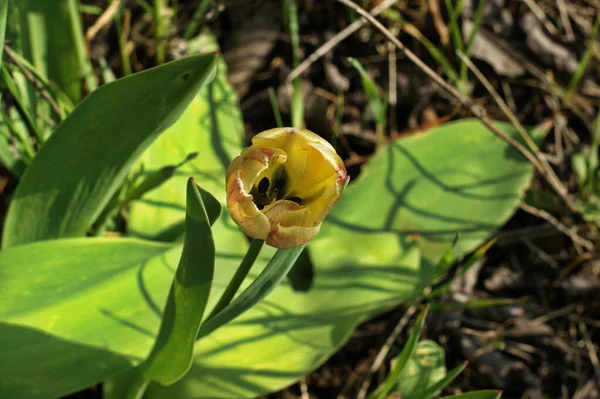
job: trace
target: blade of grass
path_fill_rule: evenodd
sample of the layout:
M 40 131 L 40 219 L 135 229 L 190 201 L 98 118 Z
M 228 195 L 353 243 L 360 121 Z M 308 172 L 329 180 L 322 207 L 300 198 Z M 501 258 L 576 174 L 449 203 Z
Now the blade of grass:
M 369 398 L 372 399 L 386 399 L 395 386 L 401 372 L 413 354 L 416 348 L 420 338 L 422 328 L 424 324 L 428 311 L 428 307 L 424 307 L 426 308 L 420 313 L 410 334 L 400 354 L 397 358 L 393 368 L 385 380 Z
M 50 81 L 27 60 L 11 48 L 5 45 L 5 53 L 20 70 L 23 75 L 31 82 L 32 82 L 43 98 L 50 103 L 56 101 L 57 105 L 53 105 L 53 107 L 62 120 L 73 110 L 74 106 L 71 100 L 57 85 Z
M 473 49 L 473 45 L 477 34 L 481 26 L 483 18 L 483 10 L 487 0 L 479 0 L 477 8 L 474 15 L 472 28 L 466 45 L 465 52 L 466 57 L 470 59 Z M 457 84 L 462 89 L 465 94 L 468 87 L 468 68 L 466 63 L 460 63 L 460 78 Z
M 597 185 L 598 163 L 599 165 L 598 153 L 600 142 L 600 108 L 596 118 L 595 124 L 595 128 L 592 134 L 592 142 L 591 147 L 588 158 L 588 173 L 590 181 L 590 184 L 593 190 L 596 190 Z
M 387 102 L 380 93 L 380 89 L 371 78 L 359 61 L 351 57 L 347 58 L 347 61 L 359 72 L 364 91 L 367 95 L 369 102 L 369 106 L 374 117 L 376 123 L 381 124 L 385 124 L 387 117 Z
M 437 47 L 436 45 L 431 42 L 428 38 L 424 36 L 418 28 L 412 24 L 408 23 L 402 16 L 398 10 L 392 9 L 384 11 L 383 15 L 389 19 L 400 24 L 403 31 L 404 31 L 417 40 L 423 45 L 434 59 L 444 71 L 445 74 L 454 82 L 458 81 L 458 75 L 455 69 L 450 62 Z
M 20 92 L 11 74 L 8 70 L 5 63 L 1 68 L 2 78 L 11 95 L 15 101 L 16 108 L 33 136 L 35 136 L 39 145 L 43 144 L 45 140 L 44 139 L 41 131 L 30 113 L 29 109 L 25 104 Z
M 440 66 L 449 79 L 458 83 L 459 77 L 455 69 L 447 58 L 438 50 L 437 46 L 427 39 L 414 25 L 410 24 L 406 24 L 401 28 L 407 33 L 419 41 L 427 50 L 434 59 Z
M 197 30 L 200 23 L 203 19 L 207 12 L 210 4 L 210 0 L 201 0 L 193 14 L 192 17 L 186 27 L 183 34 L 183 39 L 187 41 L 187 40 L 191 40 Z
M 597 14 L 592 33 L 590 37 L 585 51 L 581 59 L 575 72 L 571 78 L 568 85 L 566 90 L 563 95 L 563 101 L 567 100 L 573 93 L 588 67 L 591 60 L 594 55 L 594 49 L 599 30 L 600 30 L 600 14 Z
M 449 20 L 452 38 L 455 49 L 459 50 L 464 51 L 464 42 L 462 36 L 461 30 L 458 24 L 458 18 L 462 10 L 464 4 L 464 0 L 458 0 L 456 3 L 456 7 L 453 7 L 451 0 L 445 0 L 445 4 L 447 8 L 449 16 Z
M 0 107 L 0 118 L 2 122 L 6 124 L 10 132 L 16 137 L 17 137 L 22 147 L 25 151 L 25 154 L 21 154 L 30 160 L 35 156 L 35 152 L 32 147 L 28 137 L 22 130 L 17 127 L 12 119 L 4 109 L 3 107 Z
M 269 97 L 274 116 L 276 123 L 278 127 L 284 127 L 279 107 L 276 94 L 273 88 L 269 86 L 268 91 Z
M 95 16 L 102 14 L 103 10 L 101 7 L 93 5 L 85 4 L 80 4 L 82 3 L 78 4 L 78 11 L 81 13 L 92 15 L 97 15 Z

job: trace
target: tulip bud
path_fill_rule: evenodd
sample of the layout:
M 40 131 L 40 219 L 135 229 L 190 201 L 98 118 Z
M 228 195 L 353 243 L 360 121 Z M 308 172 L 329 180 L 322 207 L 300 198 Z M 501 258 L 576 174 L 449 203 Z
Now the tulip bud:
M 252 145 L 244 149 L 228 168 L 226 181 L 227 191 L 227 206 L 233 219 L 247 235 L 253 238 L 265 240 L 269 245 L 279 248 L 290 248 L 306 243 L 317 235 L 323 220 L 340 198 L 349 178 L 343 163 L 331 145 L 321 137 L 305 129 L 285 128 L 276 128 L 257 134 L 252 140 Z

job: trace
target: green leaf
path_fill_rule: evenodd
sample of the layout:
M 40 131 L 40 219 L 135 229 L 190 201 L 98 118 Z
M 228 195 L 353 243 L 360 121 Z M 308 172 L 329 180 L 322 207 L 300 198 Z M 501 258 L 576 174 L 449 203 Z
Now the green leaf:
M 402 393 L 402 399 L 430 399 L 437 392 L 438 394 L 441 388 L 431 392 L 431 388 L 435 386 L 446 377 L 445 356 L 443 348 L 433 341 L 429 340 L 423 340 L 418 343 L 413 354 L 402 371 L 399 373 L 395 391 Z
M 476 391 L 455 395 L 449 396 L 445 396 L 438 399 L 500 399 L 502 395 L 502 391 L 488 390 L 482 390 L 480 391 Z
M 196 152 L 188 155 L 183 161 L 176 165 L 171 165 L 165 166 L 158 170 L 153 172 L 144 174 L 144 175 L 139 183 L 129 190 L 121 202 L 120 206 L 122 207 L 128 204 L 131 200 L 138 199 L 146 193 L 155 189 L 174 176 L 178 168 L 184 165 L 191 160 L 197 157 L 198 153 Z
M 215 67 L 214 54 L 190 57 L 139 73 L 103 86 L 84 100 L 59 127 L 39 152 L 26 171 L 14 195 L 9 208 L 4 229 L 3 248 L 44 239 L 66 237 L 83 236 L 118 189 L 131 165 L 142 151 L 164 130 L 174 123 L 185 109 L 201 86 L 214 75 Z
M 169 267 L 176 264 L 180 250 L 167 245 L 132 239 L 86 239 L 79 238 L 35 243 L 4 249 L 0 256 L 2 275 L 0 282 L 0 344 L 3 349 L 0 353 L 0 397 L 25 399 L 59 397 L 97 383 L 108 376 L 127 369 L 144 358 L 153 343 L 169 284 L 173 274 Z
M 387 113 L 388 103 L 381 95 L 378 87 L 364 69 L 358 60 L 357 60 L 349 56 L 348 61 L 359 72 L 364 90 L 369 100 L 369 106 L 376 122 L 379 124 L 385 124 L 387 119 Z
M 436 397 L 441 391 L 444 388 L 452 382 L 457 376 L 461 374 L 466 367 L 467 363 L 465 362 L 463 365 L 457 366 L 436 382 L 428 386 L 428 388 L 424 391 L 419 399 L 428 399 Z
M 168 387 L 151 384 L 146 392 L 149 398 L 195 397 L 200 398 L 247 398 L 285 387 L 320 364 L 342 345 L 358 322 L 416 296 L 432 281 L 434 266 L 453 240 L 457 230 L 463 230 L 454 255 L 460 257 L 479 245 L 513 213 L 532 173 L 528 163 L 474 120 L 467 120 L 439 127 L 424 135 L 408 138 L 392 145 L 405 144 L 409 151 L 418 150 L 419 156 L 445 186 L 440 187 L 429 180 L 407 159 L 397 156 L 391 157 L 384 148 L 363 171 L 375 181 L 371 186 L 360 178 L 350 186 L 332 215 L 325 222 L 319 236 L 308 244 L 315 271 L 312 287 L 307 292 L 297 292 L 285 281 L 256 306 L 198 342 L 194 362 L 190 371 L 183 379 Z M 224 167 L 220 159 L 232 159 L 241 149 L 240 135 L 224 127 L 224 121 L 235 127 L 240 123 L 224 114 L 239 115 L 237 105 L 225 95 L 215 102 L 216 129 L 203 136 L 199 127 L 200 113 L 189 111 L 188 120 L 179 130 L 169 130 L 158 142 L 169 135 L 176 144 L 148 149 L 152 156 L 144 159 L 147 170 L 178 161 L 192 148 L 202 149 L 200 156 L 190 164 L 206 157 L 209 161 L 194 174 L 203 187 L 216 187 L 219 200 L 224 201 Z M 139 233 L 147 229 L 163 236 L 183 218 L 184 190 L 165 190 L 180 176 L 176 176 L 132 205 L 131 222 Z M 245 253 L 247 242 L 226 213 L 212 227 L 217 249 L 214 286 L 211 301 L 216 300 Z M 423 194 L 433 194 L 436 198 L 410 196 L 409 207 L 423 202 L 433 214 L 425 214 L 427 224 L 404 232 L 392 215 L 402 204 L 386 189 L 411 180 Z M 265 247 L 246 285 L 262 270 L 271 253 Z M 378 189 L 378 206 L 365 206 L 372 198 L 360 198 L 363 185 L 365 190 Z M 453 211 L 460 217 L 475 216 L 474 225 L 464 229 L 451 218 Z M 427 233 L 428 228 L 445 230 L 425 238 L 411 234 Z M 355 231 L 339 223 L 350 219 L 361 227 Z M 498 164 L 516 175 L 504 180 Z M 407 212 L 402 207 L 402 215 L 419 216 L 424 212 Z M 426 262 L 422 262 L 418 245 L 423 249 Z M 500 124 L 503 129 L 516 134 L 508 125 Z M 389 217 L 391 228 L 381 227 Z M 186 131 L 190 141 L 182 141 Z M 489 222 L 482 226 L 478 219 Z M 455 157 L 459 148 L 462 157 Z M 165 159 L 165 153 L 174 158 Z M 198 98 L 194 103 L 203 104 Z
M 453 264 L 455 260 L 454 253 L 454 249 L 459 239 L 459 234 L 456 235 L 451 244 L 448 248 L 444 253 L 436 266 L 435 273 L 435 279 L 440 278 Z
M 571 161 L 571 167 L 576 176 L 578 185 L 582 191 L 586 188 L 589 177 L 588 174 L 587 155 L 583 152 L 579 152 L 572 155 Z
M 426 262 L 421 268 L 431 268 L 437 264 L 458 233 L 460 237 L 454 249 L 454 256 L 458 258 L 479 246 L 508 220 L 518 207 L 533 174 L 533 168 L 519 153 L 502 140 L 493 135 L 483 124 L 472 118 L 438 126 L 428 131 L 393 142 L 374 156 L 354 183 L 350 184 L 337 206 L 324 222 L 321 232 L 310 248 L 321 241 L 326 241 L 330 248 L 345 246 L 347 241 L 358 242 L 371 235 L 384 233 L 409 240 L 418 245 Z M 518 134 L 512 126 L 504 123 L 495 123 L 500 129 L 514 136 Z M 319 256 L 314 256 L 317 268 L 326 262 Z M 323 254 L 330 261 L 334 261 L 327 254 Z
M 209 218 L 200 193 L 193 179 L 189 178 L 187 188 L 187 196 L 186 229 L 182 255 L 170 290 L 156 342 L 148 358 L 141 367 L 145 377 L 165 385 L 171 384 L 182 377 L 191 366 L 196 338 L 208 300 L 214 275 L 215 247 Z
M 74 102 L 78 101 L 81 95 L 81 86 L 80 77 L 89 72 L 84 64 L 85 51 L 83 39 L 83 33 L 79 13 L 77 9 L 78 0 L 17 0 L 16 5 L 20 19 L 21 44 L 24 56 L 46 77 L 57 84 Z
M 185 213 L 185 181 L 190 176 L 194 176 L 201 186 L 212 194 L 223 203 L 225 202 L 225 173 L 231 161 L 238 155 L 244 143 L 243 122 L 235 92 L 227 80 L 227 71 L 225 63 L 219 55 L 218 60 L 218 72 L 215 80 L 201 90 L 178 121 L 161 135 L 141 156 L 137 166 L 150 174 L 158 171 L 166 165 L 177 164 L 193 151 L 198 152 L 198 156 L 180 167 L 172 177 L 159 187 L 142 196 L 141 200 L 131 202 L 128 229 L 134 235 L 148 238 L 172 241 L 183 234 L 183 221 Z M 209 36 L 202 36 L 199 44 L 190 43 L 209 51 L 215 49 Z
M 450 287 L 454 279 L 458 278 L 463 275 L 483 257 L 487 252 L 495 243 L 496 239 L 495 238 L 487 242 L 482 245 L 465 259 L 461 261 L 460 269 L 453 278 L 438 286 L 433 290 L 432 290 L 428 296 L 431 298 L 444 294 Z
M 381 386 L 377 389 L 371 397 L 378 399 L 385 399 L 399 381 L 400 376 L 412 357 L 417 347 L 420 338 L 421 332 L 428 310 L 427 306 L 419 315 L 411 332 L 400 354 L 396 358 L 392 369 Z
M 5 40 L 5 35 L 7 18 L 8 10 L 8 4 L 9 0 L 0 0 L 0 45 L 1 43 L 0 50 L 0 67 L 2 64 L 2 58 Z

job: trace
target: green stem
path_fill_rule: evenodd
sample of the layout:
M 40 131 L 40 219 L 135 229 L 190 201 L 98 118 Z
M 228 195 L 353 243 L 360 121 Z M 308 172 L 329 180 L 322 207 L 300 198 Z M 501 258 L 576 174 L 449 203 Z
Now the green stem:
M 253 239 L 247 252 L 234 275 L 215 306 L 206 320 L 210 319 L 220 312 L 231 302 L 255 261 L 264 243 L 264 240 Z
M 144 377 L 142 367 L 137 367 L 131 377 L 130 384 L 128 384 L 126 392 L 123 392 L 124 396 L 122 397 L 125 399 L 142 399 L 148 386 L 150 381 Z
M 155 37 L 157 45 L 156 53 L 157 59 L 157 64 L 163 64 L 166 59 L 167 29 L 167 20 L 165 15 L 167 7 L 166 0 L 155 0 L 154 6 L 155 16 Z

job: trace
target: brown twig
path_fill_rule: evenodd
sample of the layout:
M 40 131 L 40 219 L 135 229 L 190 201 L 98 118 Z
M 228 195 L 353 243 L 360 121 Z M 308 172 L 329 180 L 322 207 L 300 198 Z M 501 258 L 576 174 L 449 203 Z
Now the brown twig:
M 121 4 L 121 0 L 114 0 L 104 11 L 98 18 L 91 27 L 88 28 L 85 33 L 85 37 L 86 45 L 88 52 L 90 51 L 90 44 L 93 39 L 99 31 L 112 22 L 114 16 L 118 10 Z
M 564 190 L 562 185 L 557 184 L 556 180 L 549 176 L 547 172 L 538 159 L 527 149 L 522 144 L 493 125 L 493 121 L 489 117 L 485 109 L 474 104 L 471 99 L 460 92 L 453 86 L 448 83 L 438 74 L 427 65 L 417 56 L 403 45 L 395 36 L 376 19 L 361 7 L 349 0 L 336 0 L 339 2 L 353 9 L 360 14 L 376 27 L 403 52 L 405 56 L 443 89 L 455 98 L 463 105 L 469 109 L 473 115 L 482 121 L 484 125 L 490 129 L 493 133 L 507 142 L 524 156 L 548 182 L 573 213 L 577 215 L 577 212 Z
M 591 251 L 594 250 L 594 244 L 578 235 L 572 230 L 567 227 L 546 211 L 538 209 L 527 204 L 523 203 L 520 208 L 526 212 L 545 220 L 555 227 L 559 231 L 563 233 L 569 237 L 573 242 L 580 245 L 586 249 Z
M 379 370 L 383 363 L 393 344 L 408 323 L 411 317 L 415 314 L 417 307 L 423 298 L 417 298 L 412 306 L 408 308 L 408 309 L 403 316 L 398 322 L 387 338 L 384 344 L 378 353 L 365 377 L 365 378 L 357 395 L 356 399 L 364 399 L 366 396 L 371 383 L 372 376 Z
M 576 209 L 571 199 L 568 194 L 568 190 L 564 186 L 549 164 L 545 157 L 541 153 L 536 143 L 531 138 L 526 130 L 515 115 L 504 101 L 498 94 L 492 85 L 479 69 L 459 50 L 457 53 L 459 57 L 475 75 L 483 85 L 506 116 L 513 125 L 534 154 L 540 165 L 543 170 L 543 174 L 568 207 L 573 213 L 577 213 Z
M 4 45 L 4 50 L 6 54 L 16 66 L 20 69 L 23 74 L 35 87 L 39 92 L 44 99 L 48 102 L 54 113 L 61 118 L 65 116 L 64 115 L 59 106 L 49 93 L 40 82 L 18 59 L 16 55 L 8 45 Z
M 303 73 L 315 62 L 330 51 L 337 45 L 355 32 L 367 23 L 366 19 L 362 18 L 352 23 L 332 37 L 295 68 L 291 71 L 286 80 L 289 83 Z M 370 15 L 377 16 L 390 7 L 395 4 L 399 0 L 385 0 L 372 9 Z

